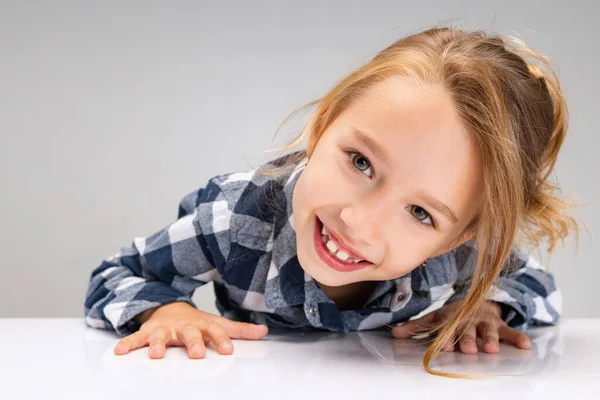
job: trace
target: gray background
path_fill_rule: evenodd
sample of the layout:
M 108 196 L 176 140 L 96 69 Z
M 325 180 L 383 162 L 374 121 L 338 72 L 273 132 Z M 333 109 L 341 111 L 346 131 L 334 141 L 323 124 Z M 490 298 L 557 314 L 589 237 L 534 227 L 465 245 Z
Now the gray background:
M 449 20 L 468 28 L 480 28 L 518 36 L 550 57 L 558 67 L 570 109 L 570 131 L 555 170 L 565 193 L 584 205 L 576 215 L 588 225 L 589 233 L 582 229 L 579 252 L 575 251 L 573 239 L 547 262 L 565 296 L 565 317 L 600 317 L 595 291 L 600 272 L 595 257 L 600 249 L 592 237 L 600 228 L 598 174 L 600 170 L 597 99 L 600 88 L 598 76 L 598 3 L 553 1 L 300 1 L 291 2 L 271 1 L 161 1 L 0 1 L 0 174 L 2 195 L 0 199 L 1 245 L 0 316 L 81 316 L 90 272 L 105 258 L 131 243 L 132 237 L 149 235 L 176 219 L 178 200 L 216 174 L 249 168 L 269 158 L 263 155 L 280 123 L 296 108 L 320 96 L 337 81 L 394 40 Z M 194 297 L 200 308 L 214 312 L 212 284 L 198 290 Z M 291 122 L 282 132 L 277 146 L 301 125 Z

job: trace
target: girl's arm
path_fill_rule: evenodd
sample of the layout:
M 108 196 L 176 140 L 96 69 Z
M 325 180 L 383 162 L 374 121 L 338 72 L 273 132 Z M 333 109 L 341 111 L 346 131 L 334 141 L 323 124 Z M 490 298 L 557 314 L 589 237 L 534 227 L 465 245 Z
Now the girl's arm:
M 530 325 L 541 325 L 554 324 L 559 319 L 562 312 L 562 294 L 555 284 L 553 275 L 531 255 L 514 249 L 501 274 L 488 293 L 487 299 L 498 303 L 502 310 L 502 318 L 510 327 L 524 332 Z M 464 298 L 470 285 L 476 256 L 476 250 L 468 246 L 462 246 L 454 252 L 457 271 L 457 278 L 454 285 L 455 293 L 448 299 L 447 303 Z
M 105 329 L 113 329 L 120 334 L 130 334 L 139 329 L 139 322 L 133 318 L 143 312 L 161 305 L 179 301 L 195 306 L 191 299 L 194 289 L 220 276 L 217 269 L 222 265 L 227 256 L 229 235 L 229 220 L 231 213 L 218 185 L 211 180 L 207 186 L 186 196 L 180 203 L 178 220 L 147 238 L 135 238 L 131 247 L 122 249 L 118 254 L 105 260 L 92 273 L 85 301 L 85 321 L 88 326 Z
M 529 325 L 544 325 L 553 324 L 558 321 L 562 312 L 562 294 L 556 286 L 553 275 L 530 254 L 514 251 L 509 268 L 497 279 L 489 293 L 487 298 L 500 304 L 504 321 L 510 326 L 521 331 L 525 331 Z

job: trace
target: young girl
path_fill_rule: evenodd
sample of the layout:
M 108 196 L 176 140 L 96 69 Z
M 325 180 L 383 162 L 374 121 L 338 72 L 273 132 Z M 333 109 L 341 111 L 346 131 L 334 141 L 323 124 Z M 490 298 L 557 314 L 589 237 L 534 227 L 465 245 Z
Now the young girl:
M 177 221 L 147 238 L 135 238 L 131 247 L 108 259 L 93 271 L 85 305 L 86 323 L 95 328 L 112 329 L 125 336 L 115 348 L 116 355 L 149 345 L 149 357 L 162 358 L 168 345 L 186 346 L 190 358 L 203 358 L 208 343 L 221 354 L 233 353 L 232 339 L 261 339 L 270 327 L 318 329 L 347 332 L 401 324 L 392 329 L 393 337 L 408 338 L 425 332 L 436 336 L 423 362 L 430 373 L 455 376 L 429 369 L 429 361 L 442 351 L 478 352 L 476 338 L 482 338 L 482 352 L 498 353 L 500 339 L 525 350 L 531 347 L 525 331 L 529 324 L 554 324 L 561 314 L 562 300 L 551 276 L 543 266 L 516 245 L 519 231 L 535 247 L 546 237 L 550 252 L 578 223 L 565 213 L 569 206 L 553 194 L 556 188 L 548 180 L 567 130 L 567 110 L 557 77 L 547 59 L 521 42 L 453 28 L 435 28 L 398 40 L 336 85 L 323 98 L 310 104 L 318 107 L 299 136 L 284 148 L 283 155 L 253 170 L 214 176 L 204 187 L 182 198 Z M 220 317 L 197 310 L 190 299 L 195 289 L 213 280 Z M 306 150 L 287 152 L 307 139 Z

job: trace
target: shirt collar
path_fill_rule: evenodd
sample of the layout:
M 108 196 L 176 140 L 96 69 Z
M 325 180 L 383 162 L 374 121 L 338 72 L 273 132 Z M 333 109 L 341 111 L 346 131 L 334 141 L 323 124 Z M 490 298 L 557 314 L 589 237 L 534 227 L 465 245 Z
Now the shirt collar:
M 288 175 L 282 190 L 276 192 L 276 204 L 281 206 L 277 208 L 274 220 L 273 232 L 271 237 L 272 243 L 272 255 L 265 290 L 265 304 L 268 309 L 280 308 L 303 304 L 305 299 L 305 293 L 304 289 L 305 275 L 304 271 L 300 265 L 297 257 L 296 242 L 296 234 L 294 225 L 292 205 L 293 193 L 294 188 L 300 176 L 306 165 L 306 158 L 299 162 L 295 169 Z

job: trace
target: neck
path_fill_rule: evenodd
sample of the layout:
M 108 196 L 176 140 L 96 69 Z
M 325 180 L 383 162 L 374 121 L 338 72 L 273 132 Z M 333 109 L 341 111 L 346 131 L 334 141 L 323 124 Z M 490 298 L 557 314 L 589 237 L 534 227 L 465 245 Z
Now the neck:
M 333 301 L 340 310 L 358 309 L 363 307 L 378 283 L 377 281 L 365 281 L 361 282 L 357 282 L 341 286 L 327 286 L 317 282 L 322 291 Z

